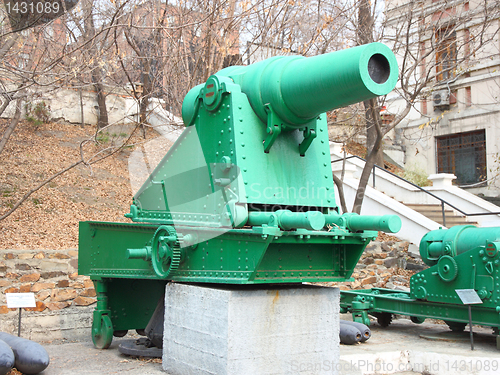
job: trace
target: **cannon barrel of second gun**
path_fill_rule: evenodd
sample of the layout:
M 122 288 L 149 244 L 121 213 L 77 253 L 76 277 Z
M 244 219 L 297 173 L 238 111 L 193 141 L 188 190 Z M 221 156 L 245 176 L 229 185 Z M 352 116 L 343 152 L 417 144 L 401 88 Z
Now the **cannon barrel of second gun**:
M 397 61 L 392 51 L 382 43 L 371 43 L 364 45 L 312 57 L 294 56 L 278 56 L 246 66 L 234 66 L 226 68 L 215 74 L 217 76 L 230 77 L 234 83 L 239 84 L 242 92 L 246 94 L 254 112 L 265 124 L 269 110 L 274 111 L 289 129 L 300 128 L 324 112 L 387 94 L 394 88 L 398 78 Z M 196 97 L 200 91 L 201 84 L 188 93 L 183 104 L 183 117 L 186 125 L 190 122 Z
M 461 226 L 455 226 L 449 229 L 440 229 L 431 231 L 422 237 L 420 244 L 420 252 L 423 262 L 430 266 L 436 265 L 441 256 L 446 255 L 454 257 L 479 246 L 486 246 L 487 242 L 495 242 L 500 241 L 500 227 L 484 227 L 480 228 L 470 225 L 463 225 Z

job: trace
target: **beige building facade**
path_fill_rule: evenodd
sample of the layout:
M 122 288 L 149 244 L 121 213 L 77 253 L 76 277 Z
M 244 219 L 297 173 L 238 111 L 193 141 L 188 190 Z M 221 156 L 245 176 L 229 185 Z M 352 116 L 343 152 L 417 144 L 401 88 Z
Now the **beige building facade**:
M 396 91 L 389 98 L 388 112 L 401 113 L 409 98 L 408 92 L 415 92 L 422 84 L 422 89 L 414 101 L 410 113 L 397 127 L 398 138 L 405 151 L 405 165 L 423 170 L 428 174 L 441 173 L 452 173 L 457 176 L 456 184 L 465 187 L 474 193 L 489 196 L 500 196 L 500 90 L 500 3 L 496 0 L 473 1 L 427 0 L 423 1 L 393 0 L 387 3 L 386 21 L 388 33 L 386 43 L 394 48 L 400 64 L 401 75 L 406 78 L 406 91 L 399 84 Z M 414 57 L 413 66 L 409 61 L 409 50 Z M 407 36 L 406 43 L 401 40 L 403 35 Z

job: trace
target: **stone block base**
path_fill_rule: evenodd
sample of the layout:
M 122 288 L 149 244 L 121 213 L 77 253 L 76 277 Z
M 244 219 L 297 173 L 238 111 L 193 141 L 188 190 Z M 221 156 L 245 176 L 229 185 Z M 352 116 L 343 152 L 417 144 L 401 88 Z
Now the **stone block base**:
M 213 374 L 221 375 L 310 374 L 337 374 L 335 365 L 339 363 L 339 289 L 304 285 L 294 286 L 258 286 L 204 285 L 169 283 L 166 288 L 163 358 L 163 369 L 172 375 Z

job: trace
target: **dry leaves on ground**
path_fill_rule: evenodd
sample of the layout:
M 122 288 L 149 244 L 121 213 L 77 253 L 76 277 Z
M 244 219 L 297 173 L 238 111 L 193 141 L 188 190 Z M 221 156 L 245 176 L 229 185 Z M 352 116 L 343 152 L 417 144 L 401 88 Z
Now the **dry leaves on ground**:
M 129 180 L 127 159 L 133 148 L 127 148 L 90 167 L 79 165 L 52 181 L 30 196 L 15 212 L 0 222 L 0 249 L 57 249 L 78 248 L 78 221 L 94 220 L 101 221 L 129 221 L 122 216 L 129 211 L 129 207 L 132 202 L 132 193 Z M 27 192 L 57 172 L 80 159 L 80 142 L 93 136 L 95 129 L 94 125 L 82 127 L 73 125 L 53 123 L 41 125 L 36 132 L 28 122 L 20 122 L 0 156 L 0 216 L 5 213 Z M 112 135 L 108 134 L 100 137 L 102 144 L 87 143 L 84 148 L 86 157 L 112 145 L 113 139 Z M 145 141 L 138 136 L 134 136 L 131 143 Z M 154 131 L 148 131 L 148 139 L 158 136 Z M 122 133 L 114 138 L 126 138 L 126 134 Z

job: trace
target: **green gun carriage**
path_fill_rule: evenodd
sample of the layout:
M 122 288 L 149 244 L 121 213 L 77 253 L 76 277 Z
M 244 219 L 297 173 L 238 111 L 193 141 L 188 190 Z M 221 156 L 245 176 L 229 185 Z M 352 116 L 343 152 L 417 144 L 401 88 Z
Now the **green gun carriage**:
M 242 284 L 321 282 L 349 280 L 354 268 L 366 246 L 380 231 L 397 232 L 402 224 L 398 216 L 361 216 L 354 214 L 340 214 L 336 201 L 331 166 L 326 111 L 387 94 L 394 88 L 398 75 L 396 60 L 389 48 L 382 44 L 375 43 L 309 58 L 298 56 L 276 57 L 247 66 L 228 67 L 213 75 L 205 83 L 190 90 L 183 101 L 182 116 L 186 128 L 134 197 L 128 217 L 132 223 L 81 222 L 79 233 L 79 273 L 92 277 L 97 294 L 97 305 L 93 316 L 92 337 L 96 348 L 108 348 L 114 334 L 119 337 L 131 329 L 144 330 L 164 292 L 167 282 Z
M 420 254 L 424 263 L 430 267 L 413 275 L 410 279 L 410 291 L 406 292 L 382 288 L 376 288 L 363 290 L 341 291 L 341 311 L 351 312 L 355 321 L 370 325 L 369 315 L 376 317 L 379 324 L 386 327 L 390 324 L 394 314 L 409 316 L 414 323 L 422 323 L 428 318 L 443 320 L 452 331 L 463 331 L 469 322 L 469 305 L 471 309 L 471 317 L 472 324 L 492 327 L 496 335 L 497 347 L 500 349 L 500 285 L 500 227 L 477 228 L 471 225 L 465 225 L 431 231 L 422 238 L 420 244 Z M 478 303 L 464 305 L 458 293 L 463 290 L 477 294 Z

